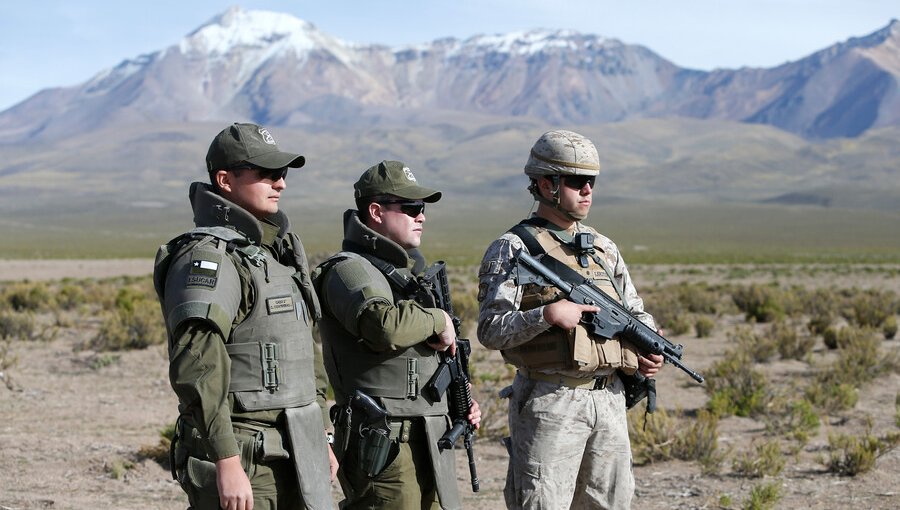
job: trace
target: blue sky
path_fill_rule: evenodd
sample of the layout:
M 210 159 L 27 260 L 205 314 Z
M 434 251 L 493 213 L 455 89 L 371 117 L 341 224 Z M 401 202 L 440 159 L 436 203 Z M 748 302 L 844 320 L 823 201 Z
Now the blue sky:
M 871 33 L 900 17 L 900 0 L 564 0 L 555 2 L 547 0 L 255 0 L 233 1 L 201 0 L 157 0 L 150 2 L 83 0 L 38 0 L 33 2 L 5 0 L 0 5 L 0 111 L 44 88 L 75 85 L 125 59 L 166 48 L 231 5 L 289 13 L 315 24 L 321 30 L 348 41 L 394 45 L 413 44 L 449 36 L 464 38 L 478 34 L 493 34 L 534 28 L 569 29 L 610 37 L 647 47 L 679 65 L 697 69 L 773 66 L 800 58 L 836 42 Z

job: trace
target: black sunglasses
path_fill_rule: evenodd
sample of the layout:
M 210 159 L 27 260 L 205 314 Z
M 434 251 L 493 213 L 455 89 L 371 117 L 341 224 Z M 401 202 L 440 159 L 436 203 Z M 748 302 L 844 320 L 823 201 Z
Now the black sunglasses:
M 287 176 L 288 168 L 286 167 L 274 169 L 268 169 L 256 166 L 242 166 L 233 168 L 230 170 L 241 171 L 248 171 L 246 170 L 256 171 L 261 179 L 266 179 L 275 182 Z
M 597 176 L 575 175 L 562 176 L 562 183 L 567 187 L 576 190 L 581 190 L 586 184 L 590 184 L 592 190 Z
M 425 201 L 393 200 L 384 200 L 377 202 L 382 205 L 394 204 L 399 206 L 399 210 L 403 213 L 413 218 L 417 217 L 425 211 Z

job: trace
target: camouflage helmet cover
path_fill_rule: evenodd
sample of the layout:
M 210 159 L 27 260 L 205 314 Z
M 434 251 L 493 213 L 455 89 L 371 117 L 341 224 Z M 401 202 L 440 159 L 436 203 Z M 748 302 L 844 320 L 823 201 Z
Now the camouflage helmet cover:
M 532 147 L 529 158 L 524 168 L 525 174 L 532 178 L 548 175 L 598 175 L 600 167 L 598 153 L 592 142 L 582 135 L 571 131 L 561 130 L 552 130 L 543 134 Z

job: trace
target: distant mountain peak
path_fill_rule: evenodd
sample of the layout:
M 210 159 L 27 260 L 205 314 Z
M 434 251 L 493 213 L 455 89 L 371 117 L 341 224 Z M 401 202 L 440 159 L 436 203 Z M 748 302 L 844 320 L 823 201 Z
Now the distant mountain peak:
M 485 35 L 475 35 L 462 42 L 462 46 L 482 51 L 492 51 L 500 53 L 507 53 L 517 55 L 527 55 L 539 53 L 549 49 L 574 50 L 578 49 L 577 41 L 581 39 L 589 39 L 603 45 L 611 40 L 592 35 L 584 35 L 576 31 L 561 29 L 557 30 L 541 29 L 534 29 L 525 31 L 516 31 L 503 34 Z
M 237 49 L 280 47 L 284 49 L 293 49 L 299 53 L 321 46 L 324 39 L 337 40 L 320 33 L 313 24 L 288 14 L 258 10 L 245 10 L 237 6 L 233 6 L 183 38 L 178 46 L 184 54 L 198 53 L 213 56 L 226 55 Z

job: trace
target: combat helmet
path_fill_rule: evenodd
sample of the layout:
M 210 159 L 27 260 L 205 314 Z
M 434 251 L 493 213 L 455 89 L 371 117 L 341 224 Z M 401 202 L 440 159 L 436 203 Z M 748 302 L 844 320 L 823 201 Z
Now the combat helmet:
M 584 136 L 574 132 L 565 130 L 552 130 L 543 134 L 532 147 L 529 158 L 524 168 L 525 174 L 534 179 L 542 176 L 557 175 L 598 175 L 600 167 L 598 153 L 593 143 Z
M 597 151 L 593 143 L 581 134 L 566 130 L 552 130 L 543 134 L 532 147 L 529 158 L 524 168 L 525 173 L 530 179 L 529 191 L 537 202 L 543 203 L 560 211 L 568 218 L 574 221 L 584 220 L 584 215 L 563 209 L 560 205 L 560 180 L 562 176 L 573 175 L 595 176 L 599 174 L 600 165 Z M 538 181 L 543 177 L 548 177 L 553 183 L 553 198 L 549 199 L 541 195 Z

